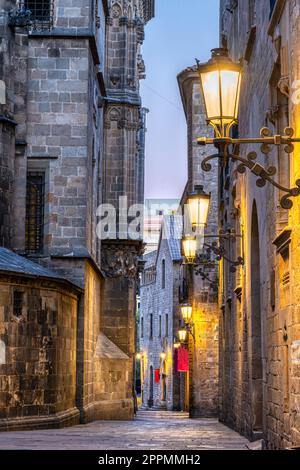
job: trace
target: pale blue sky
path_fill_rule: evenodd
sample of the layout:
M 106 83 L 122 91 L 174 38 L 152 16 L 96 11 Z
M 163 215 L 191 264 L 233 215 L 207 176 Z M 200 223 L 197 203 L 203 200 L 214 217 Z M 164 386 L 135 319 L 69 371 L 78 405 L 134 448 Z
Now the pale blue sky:
M 150 110 L 147 121 L 146 152 L 146 177 L 145 198 L 180 198 L 186 182 L 187 174 L 187 128 L 177 83 L 177 74 L 187 67 L 193 65 L 196 57 L 202 61 L 208 60 L 210 56 L 210 50 L 219 46 L 219 0 L 156 0 L 156 16 L 146 27 L 146 38 L 143 48 L 143 55 L 146 65 L 147 79 L 141 82 L 142 104 Z

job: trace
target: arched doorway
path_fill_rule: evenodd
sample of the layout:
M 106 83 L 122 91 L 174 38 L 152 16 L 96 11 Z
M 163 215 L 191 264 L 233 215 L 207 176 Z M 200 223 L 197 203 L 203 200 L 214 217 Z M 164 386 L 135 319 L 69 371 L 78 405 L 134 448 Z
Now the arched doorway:
M 153 366 L 150 366 L 150 368 L 149 375 L 150 373 L 149 382 L 149 394 L 148 407 L 151 408 L 153 407 L 154 391 L 154 381 L 153 370 Z
M 261 296 L 260 253 L 259 230 L 258 218 L 256 202 L 254 200 L 252 213 L 251 232 L 251 331 L 251 365 L 250 369 L 251 373 L 251 397 L 253 418 L 252 427 L 252 432 L 258 432 L 262 431 L 263 410 L 263 374 L 262 351 L 262 326 L 261 303 Z

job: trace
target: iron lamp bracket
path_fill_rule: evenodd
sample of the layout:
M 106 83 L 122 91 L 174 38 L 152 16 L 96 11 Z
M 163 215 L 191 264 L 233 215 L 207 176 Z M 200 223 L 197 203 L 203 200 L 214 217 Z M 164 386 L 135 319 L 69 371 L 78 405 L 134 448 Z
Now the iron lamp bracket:
M 268 155 L 271 151 L 273 146 L 280 146 L 284 145 L 284 152 L 290 155 L 294 150 L 294 143 L 300 142 L 300 138 L 294 138 L 294 129 L 290 127 L 286 128 L 283 135 L 272 135 L 271 130 L 265 127 L 261 129 L 260 138 L 247 138 L 235 139 L 230 137 L 214 138 L 199 138 L 197 141 L 199 145 L 213 145 L 218 149 L 218 153 L 206 157 L 202 162 L 201 166 L 203 171 L 208 172 L 212 169 L 211 161 L 218 158 L 224 166 L 230 160 L 238 165 L 237 170 L 240 174 L 244 174 L 248 168 L 257 178 L 256 184 L 259 188 L 263 188 L 268 182 L 281 191 L 286 194 L 281 197 L 281 207 L 285 209 L 290 209 L 294 206 L 291 198 L 296 197 L 300 195 L 300 179 L 296 181 L 294 188 L 287 188 L 278 183 L 273 177 L 277 174 L 277 168 L 273 166 L 266 168 L 257 162 L 257 153 L 253 151 L 247 154 L 246 158 L 240 156 L 239 153 L 232 153 L 228 150 L 230 145 L 237 146 L 244 144 L 262 144 L 260 149 L 263 154 Z

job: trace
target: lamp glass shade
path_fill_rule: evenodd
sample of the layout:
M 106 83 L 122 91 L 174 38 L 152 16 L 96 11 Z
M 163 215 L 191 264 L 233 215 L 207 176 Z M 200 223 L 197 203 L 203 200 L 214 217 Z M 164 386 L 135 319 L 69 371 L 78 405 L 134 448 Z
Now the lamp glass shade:
M 242 69 L 240 65 L 233 62 L 228 56 L 228 51 L 225 49 L 214 49 L 212 52 L 212 59 L 206 64 L 198 65 L 206 111 L 208 121 L 216 126 L 224 126 L 232 123 L 237 122 L 239 105 Z
M 188 305 L 184 305 L 182 306 L 181 307 L 181 311 L 182 317 L 186 324 L 190 322 L 192 318 L 192 315 L 193 311 L 192 306 Z
M 187 203 L 189 214 L 189 219 L 193 229 L 206 226 L 209 212 L 210 202 L 210 195 L 202 193 L 204 194 L 188 196 Z
M 186 237 L 182 240 L 182 244 L 183 254 L 186 259 L 188 264 L 193 264 L 194 260 L 195 261 L 197 249 L 197 241 L 196 237 Z
M 182 329 L 178 331 L 178 336 L 179 340 L 181 343 L 185 343 L 187 338 L 187 330 L 183 329 Z
M 141 353 L 137 353 L 136 356 L 136 360 L 141 360 L 142 356 L 142 354 Z
M 166 358 L 166 353 L 162 352 L 160 355 L 160 358 L 163 360 L 167 359 Z

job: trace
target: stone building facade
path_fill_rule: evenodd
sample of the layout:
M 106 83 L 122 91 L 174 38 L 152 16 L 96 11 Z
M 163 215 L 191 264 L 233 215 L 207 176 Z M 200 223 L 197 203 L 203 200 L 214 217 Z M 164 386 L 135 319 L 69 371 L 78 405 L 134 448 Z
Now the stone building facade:
M 177 216 L 164 216 L 158 249 L 144 256 L 145 264 L 142 275 L 140 291 L 140 319 L 138 328 L 141 358 L 142 404 L 144 408 L 150 408 L 174 410 L 183 410 L 185 406 L 185 391 L 186 373 L 176 372 L 174 361 L 174 339 L 181 324 L 179 305 L 180 301 L 181 275 L 181 263 L 182 259 L 180 250 L 181 218 Z M 160 357 L 163 352 L 166 357 Z
M 223 266 L 220 281 L 220 411 L 222 421 L 252 439 L 263 438 L 264 446 L 270 449 L 280 449 L 300 444 L 300 423 L 299 354 L 300 348 L 299 285 L 299 198 L 295 198 L 293 208 L 288 211 L 281 208 L 280 199 L 283 193 L 269 184 L 262 188 L 257 187 L 255 176 L 249 173 L 239 174 L 234 165 L 228 165 L 221 172 L 221 176 L 231 183 L 221 189 L 219 211 L 220 229 L 227 223 L 239 233 L 244 233 L 243 243 L 237 242 L 233 249 L 236 255 L 244 252 L 245 266 L 234 274 L 229 273 L 227 267 Z M 285 127 L 294 126 L 296 136 L 300 135 L 300 112 L 297 86 L 299 78 L 299 62 L 300 2 L 292 0 L 228 1 L 222 0 L 220 12 L 221 44 L 227 47 L 233 60 L 243 62 L 243 79 L 239 117 L 239 137 L 258 137 L 261 128 L 266 126 L 275 134 L 283 134 Z M 276 179 L 282 186 L 293 187 L 299 175 L 298 143 L 290 156 L 281 149 L 273 149 L 267 154 L 262 153 L 257 145 L 241 146 L 240 152 L 243 157 L 252 151 L 257 152 L 259 163 L 267 167 L 274 166 L 277 171 Z
M 131 194 L 131 202 L 137 193 L 141 197 L 139 158 L 141 154 L 139 145 L 143 145 L 143 121 L 137 81 L 142 77 L 143 62 L 140 53 L 143 25 L 154 15 L 154 2 L 146 0 L 128 2 L 76 0 L 66 3 L 62 0 L 48 0 L 41 9 L 36 1 L 5 2 L 0 14 L 0 74 L 1 99 L 0 106 L 0 177 L 1 199 L 0 233 L 1 245 L 43 266 L 56 274 L 58 279 L 67 279 L 78 298 L 75 306 L 69 307 L 70 322 L 75 314 L 76 330 L 76 349 L 72 353 L 72 379 L 75 383 L 75 406 L 78 411 L 77 418 L 84 422 L 99 418 L 129 419 L 133 417 L 133 397 L 134 307 L 137 260 L 141 243 L 129 245 L 125 259 L 121 249 L 124 265 L 129 265 L 128 271 L 114 269 L 116 259 L 120 258 L 119 245 L 111 245 L 102 249 L 97 233 L 97 208 L 103 201 L 117 202 L 108 195 L 114 181 L 107 182 L 112 175 L 111 162 L 130 159 L 131 171 L 127 173 L 129 165 L 116 167 L 116 179 L 121 178 L 120 195 Z M 117 67 L 132 75 L 130 86 L 135 89 L 133 102 L 122 107 L 123 114 L 117 123 L 117 136 L 114 127 L 114 119 L 110 120 L 113 100 L 127 100 L 127 84 L 122 83 L 124 93 L 115 97 L 112 90 Z M 1 324 L 4 340 L 13 341 L 5 346 L 15 348 L 13 336 L 5 336 L 9 325 Z M 130 40 L 124 42 L 124 23 L 130 30 Z M 128 152 L 118 139 L 128 140 Z M 61 342 L 57 341 L 57 355 L 62 354 Z M 31 17 L 24 13 L 25 8 L 31 9 Z M 32 407 L 33 416 L 42 414 Z M 22 391 L 22 385 L 16 383 L 16 390 Z M 2 412 L 6 405 L 4 400 L 0 406 Z M 4 304 L 5 310 L 14 307 Z M 56 412 L 48 407 L 49 414 Z M 115 16 L 121 8 L 122 15 Z M 24 321 L 30 321 L 25 314 Z M 26 403 L 20 401 L 20 408 Z M 11 295 L 2 300 L 12 299 Z M 58 418 L 57 424 L 64 422 Z
M 212 254 L 208 255 L 205 244 L 203 251 L 205 265 L 202 265 L 196 269 L 188 265 L 183 266 L 182 276 L 188 288 L 188 300 L 193 309 L 193 320 L 195 327 L 195 339 L 190 335 L 189 340 L 190 362 L 190 387 L 189 402 L 190 416 L 194 418 L 200 417 L 217 416 L 218 412 L 218 342 L 219 338 L 218 303 L 218 264 Z M 195 67 L 191 67 L 178 74 L 178 82 L 187 123 L 188 155 L 188 181 L 180 204 L 183 210 L 187 194 L 192 192 L 196 186 L 202 185 L 206 193 L 211 193 L 211 203 L 207 226 L 205 230 L 205 236 L 218 235 L 218 170 L 215 164 L 210 174 L 205 174 L 201 168 L 201 161 L 209 150 L 201 148 L 196 145 L 197 138 L 202 135 L 207 136 L 211 135 L 206 122 L 203 98 L 201 93 L 198 73 Z M 219 240 L 214 237 L 204 239 L 205 243 L 210 245 Z M 204 275 L 198 275 L 199 268 Z

